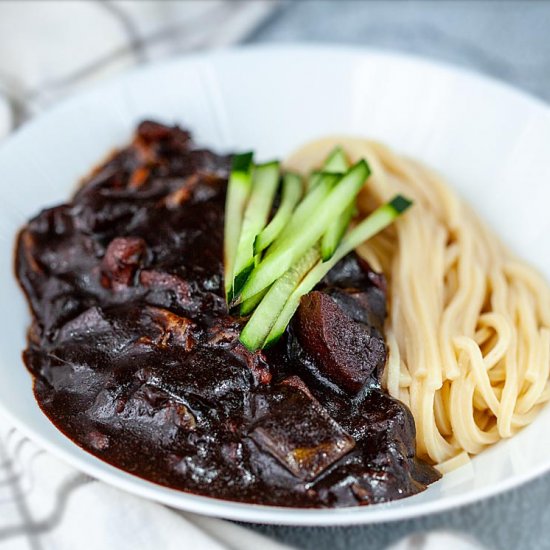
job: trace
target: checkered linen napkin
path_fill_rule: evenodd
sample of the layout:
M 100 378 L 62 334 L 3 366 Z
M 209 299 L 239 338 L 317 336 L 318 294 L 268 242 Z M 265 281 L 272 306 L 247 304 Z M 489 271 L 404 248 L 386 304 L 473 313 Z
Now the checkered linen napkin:
M 258 550 L 281 550 L 285 547 L 247 529 L 225 521 L 201 517 L 171 509 L 130 495 L 80 473 L 39 448 L 0 419 L 0 547 L 4 550 L 89 550 L 100 550 L 112 548 L 134 550 L 156 549 L 169 550 Z
M 231 45 L 244 39 L 258 27 L 280 4 L 280 0 L 150 0 L 130 1 L 82 0 L 75 2 L 44 0 L 1 0 L 0 5 L 0 138 L 26 119 L 38 113 L 67 94 L 86 87 L 91 82 L 137 64 L 196 50 Z

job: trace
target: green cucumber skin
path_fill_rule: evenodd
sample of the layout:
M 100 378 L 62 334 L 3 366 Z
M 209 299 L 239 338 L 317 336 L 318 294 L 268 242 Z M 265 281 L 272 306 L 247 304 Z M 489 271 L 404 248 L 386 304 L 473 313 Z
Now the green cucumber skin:
M 262 165 L 256 166 L 252 178 L 252 187 L 243 218 L 233 271 L 233 295 L 237 296 L 251 270 L 250 266 L 254 267 L 254 253 L 253 248 L 254 240 L 259 232 L 264 228 L 268 218 L 279 181 L 279 162 L 271 162 Z
M 264 343 L 264 347 L 270 347 L 280 339 L 299 305 L 302 296 L 311 291 L 321 280 L 341 259 L 360 245 L 381 231 L 390 224 L 412 205 L 411 201 L 398 195 L 388 203 L 381 206 L 349 232 L 344 238 L 330 260 L 325 262 L 321 262 L 311 269 L 291 295 L 273 326 Z M 398 208 L 393 205 L 397 198 Z
M 253 163 L 253 152 L 247 152 L 234 155 L 232 161 L 231 173 L 249 173 Z
M 290 219 L 295 208 L 300 200 L 302 193 L 302 182 L 300 176 L 289 172 L 284 176 L 281 202 L 279 208 L 271 221 L 256 238 L 254 244 L 254 253 L 259 254 L 264 250 L 276 239 Z
M 295 265 L 290 268 L 270 287 L 241 333 L 240 340 L 251 352 L 262 348 L 265 340 L 272 328 L 289 297 L 300 282 L 313 266 L 318 262 L 320 255 L 317 247 L 311 247 Z
M 237 274 L 234 276 L 232 292 L 233 296 L 238 296 L 241 290 L 244 286 L 248 278 L 255 267 L 255 262 L 253 258 L 252 261 L 246 266 Z
M 265 290 L 243 302 L 240 306 L 240 310 L 239 312 L 241 316 L 245 316 L 250 314 L 257 306 L 261 301 L 268 291 L 270 289 L 263 289 Z
M 233 156 L 232 166 L 227 188 L 227 195 L 225 211 L 224 232 L 224 284 L 226 299 L 228 303 L 232 300 L 233 294 L 232 284 L 233 282 L 233 271 L 244 210 L 251 189 L 252 167 L 253 153 L 250 152 Z
M 314 211 L 306 227 L 301 227 L 299 233 L 279 238 L 270 249 L 258 267 L 252 272 L 240 294 L 240 301 L 246 300 L 272 283 L 286 271 L 299 256 L 318 241 L 336 216 L 340 216 L 349 203 L 349 197 L 355 197 L 370 174 L 370 169 L 366 161 L 360 161 L 353 167 L 347 173 L 330 192 Z
M 387 204 L 391 207 L 399 214 L 403 212 L 409 208 L 413 203 L 411 200 L 401 195 L 397 195 Z

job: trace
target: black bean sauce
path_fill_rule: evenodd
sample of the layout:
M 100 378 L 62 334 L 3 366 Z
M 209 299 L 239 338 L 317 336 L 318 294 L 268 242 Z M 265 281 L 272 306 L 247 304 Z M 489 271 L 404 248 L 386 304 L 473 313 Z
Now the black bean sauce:
M 314 291 L 305 297 L 289 330 L 276 347 L 266 352 L 249 353 L 237 340 L 244 320 L 228 314 L 223 297 L 223 269 L 222 260 L 224 205 L 229 159 L 195 147 L 186 131 L 146 121 L 140 125 L 132 143 L 93 172 L 69 203 L 42 211 L 20 231 L 16 253 L 16 273 L 27 296 L 33 314 L 24 361 L 33 376 L 36 400 L 53 423 L 77 444 L 107 462 L 146 479 L 184 491 L 244 502 L 301 507 L 330 507 L 377 503 L 416 494 L 439 477 L 435 470 L 415 457 L 415 426 L 408 408 L 381 390 L 380 379 L 387 358 L 382 325 L 386 314 L 385 280 L 352 255 L 344 259 Z

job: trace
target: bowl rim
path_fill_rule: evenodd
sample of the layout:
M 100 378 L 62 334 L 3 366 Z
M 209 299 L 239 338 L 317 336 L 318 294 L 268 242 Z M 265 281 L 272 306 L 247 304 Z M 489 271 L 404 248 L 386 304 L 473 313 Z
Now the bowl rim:
M 312 526 L 347 525 L 398 521 L 443 512 L 494 496 L 524 484 L 550 470 L 550 460 L 523 473 L 519 473 L 492 485 L 473 489 L 463 494 L 446 496 L 431 502 L 421 502 L 401 507 L 395 503 L 410 502 L 415 496 L 399 501 L 374 505 L 331 509 L 279 507 L 236 502 L 198 495 L 168 488 L 143 479 L 110 465 L 79 447 L 71 441 L 71 451 L 62 448 L 14 414 L 0 400 L 0 411 L 12 425 L 41 447 L 68 464 L 89 475 L 127 492 L 186 511 L 234 520 L 270 524 Z M 541 99 L 496 78 L 448 63 L 416 55 L 378 48 L 333 44 L 329 42 L 293 43 L 251 44 L 181 55 L 135 67 L 91 85 L 86 89 L 60 101 L 10 134 L 0 145 L 0 153 L 16 140 L 24 139 L 29 130 L 49 119 L 53 119 L 65 109 L 97 94 L 105 93 L 116 85 L 157 69 L 168 69 L 172 66 L 222 57 L 263 56 L 290 56 L 296 53 L 317 57 L 324 54 L 388 59 L 411 63 L 444 73 L 456 75 L 487 84 L 496 94 L 504 92 L 532 105 L 550 117 L 550 106 Z

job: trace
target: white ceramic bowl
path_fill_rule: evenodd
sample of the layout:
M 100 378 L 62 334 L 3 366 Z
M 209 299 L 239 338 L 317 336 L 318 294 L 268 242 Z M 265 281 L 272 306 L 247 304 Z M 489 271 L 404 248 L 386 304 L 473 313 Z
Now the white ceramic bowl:
M 319 46 L 269 46 L 191 56 L 140 69 L 65 102 L 24 127 L 0 147 L 0 277 L 2 292 L 2 317 L 0 335 L 0 407 L 20 429 L 40 445 L 89 474 L 124 490 L 186 510 L 238 520 L 272 523 L 322 525 L 388 521 L 437 512 L 489 496 L 522 483 L 550 469 L 550 407 L 545 408 L 533 424 L 509 441 L 502 442 L 475 458 L 471 464 L 448 475 L 420 495 L 385 505 L 334 510 L 300 510 L 233 503 L 174 491 L 143 480 L 115 468 L 84 452 L 55 429 L 36 405 L 31 390 L 31 380 L 20 359 L 30 314 L 13 276 L 12 249 L 17 229 L 41 208 L 66 200 L 80 178 L 113 147 L 126 143 L 136 123 L 145 117 L 180 123 L 193 130 L 197 142 L 218 150 L 255 149 L 261 157 L 284 156 L 303 142 L 325 134 L 348 133 L 376 138 L 435 167 L 463 194 L 514 249 L 550 277 L 550 110 L 544 104 L 504 85 L 464 71 L 405 56 L 357 49 Z

